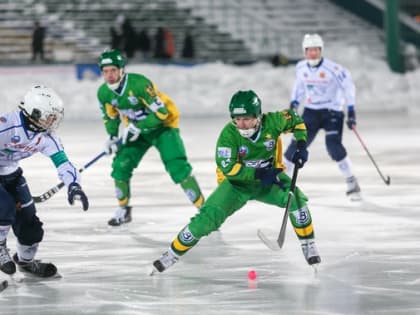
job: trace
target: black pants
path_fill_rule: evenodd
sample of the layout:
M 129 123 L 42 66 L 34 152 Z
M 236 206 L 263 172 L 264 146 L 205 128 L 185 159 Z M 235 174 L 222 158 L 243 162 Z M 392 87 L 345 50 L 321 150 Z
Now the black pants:
M 10 175 L 0 175 L 0 225 L 12 225 L 13 230 L 20 244 L 29 246 L 35 243 L 41 242 L 44 232 L 42 227 L 43 223 L 39 219 L 36 214 L 36 209 L 30 192 L 25 179 L 22 175 L 22 171 L 20 168 Z

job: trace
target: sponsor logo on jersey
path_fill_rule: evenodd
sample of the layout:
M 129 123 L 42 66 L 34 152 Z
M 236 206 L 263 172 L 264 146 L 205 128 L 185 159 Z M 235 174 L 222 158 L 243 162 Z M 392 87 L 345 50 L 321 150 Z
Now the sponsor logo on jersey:
M 256 160 L 244 161 L 245 166 L 255 168 L 265 168 L 272 167 L 273 158 L 270 158 L 266 160 Z
M 1 116 L 0 118 L 0 122 L 3 123 L 7 122 L 7 119 L 5 117 Z
M 308 74 L 305 72 L 304 71 L 303 76 L 306 78 L 308 78 Z
M 268 140 L 263 143 L 266 148 L 267 151 L 272 151 L 275 145 L 275 141 L 273 139 L 269 139 L 271 140 Z
M 131 105 L 137 105 L 139 102 L 137 98 L 133 95 L 132 91 L 129 92 L 130 96 L 128 96 L 128 100 Z
M 19 135 L 15 135 L 11 138 L 11 142 L 13 143 L 17 143 L 20 142 L 20 136 Z
M 248 154 L 249 150 L 247 146 L 243 145 L 241 147 L 240 145 L 238 152 L 239 150 L 238 154 L 239 152 L 239 156 L 246 156 Z
M 326 76 L 325 72 L 320 72 L 320 78 L 324 79 Z
M 111 102 L 112 105 L 114 106 L 118 106 L 118 100 L 116 99 L 112 99 Z
M 231 156 L 231 148 L 227 147 L 218 147 L 217 150 L 217 156 L 220 158 L 230 158 Z

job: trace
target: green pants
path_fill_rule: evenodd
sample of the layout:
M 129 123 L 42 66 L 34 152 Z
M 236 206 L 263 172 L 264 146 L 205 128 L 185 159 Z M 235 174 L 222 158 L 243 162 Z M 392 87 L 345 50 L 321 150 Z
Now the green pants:
M 256 200 L 267 204 L 276 205 L 282 208 L 286 207 L 291 180 L 287 175 L 282 173 L 279 177 L 283 184 L 283 189 L 274 183 L 272 186 L 263 186 L 256 182 L 246 185 L 236 185 L 225 179 L 208 198 L 199 212 L 192 218 L 190 222 L 177 236 L 172 243 L 171 247 L 177 255 L 182 255 L 197 243 L 201 237 L 205 236 L 218 229 L 228 217 L 244 206 L 250 200 Z M 306 206 L 307 198 L 297 187 L 291 203 L 290 212 L 289 216 L 299 238 L 313 238 L 312 220 L 309 211 Z M 280 216 L 280 213 L 275 214 Z
M 127 143 L 121 146 L 117 152 L 112 164 L 112 171 L 111 175 L 114 179 L 128 181 L 132 176 L 133 172 L 138 166 L 140 162 L 150 147 L 154 146 L 158 151 L 166 170 L 170 175 L 172 179 L 175 183 L 179 183 L 185 179 L 191 172 L 192 168 L 187 159 L 184 145 L 179 133 L 179 129 L 165 127 L 161 129 L 139 137 L 136 141 Z
M 150 147 L 154 146 L 158 151 L 166 170 L 170 175 L 172 179 L 175 183 L 182 183 L 187 180 L 192 171 L 192 168 L 187 159 L 184 145 L 179 133 L 179 129 L 165 127 L 144 135 L 142 134 L 136 141 L 128 142 L 120 147 L 113 160 L 111 175 L 115 182 L 116 195 L 120 206 L 124 206 L 128 205 L 130 198 L 130 180 L 134 171 L 138 166 L 140 162 Z M 198 199 L 201 194 L 197 184 L 196 192 Z M 195 179 L 192 183 L 195 184 Z

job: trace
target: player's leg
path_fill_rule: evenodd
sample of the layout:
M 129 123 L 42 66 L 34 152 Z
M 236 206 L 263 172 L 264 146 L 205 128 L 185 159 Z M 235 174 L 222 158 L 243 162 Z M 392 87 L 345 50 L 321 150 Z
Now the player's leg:
M 305 258 L 310 265 L 320 263 L 321 259 L 315 244 L 315 240 L 314 229 L 311 214 L 307 204 L 308 199 L 297 186 L 295 192 L 289 211 L 289 218 L 296 234 L 301 243 L 302 250 Z M 278 176 L 283 186 L 273 185 L 269 191 L 263 193 L 256 198 L 256 200 L 269 204 L 276 205 L 283 208 L 287 206 L 288 195 L 291 183 L 291 179 L 285 174 L 283 173 Z
M 16 212 L 15 207 L 15 201 L 5 187 L 5 177 L 0 175 L 0 270 L 7 274 L 12 274 L 16 272 L 16 267 L 9 253 L 7 246 L 7 236 L 9 232 L 11 226 L 15 219 Z
M 187 159 L 186 152 L 183 142 L 178 129 L 171 128 L 167 128 L 154 140 L 154 144 L 158 150 L 166 170 L 176 184 L 180 184 L 188 198 L 199 210 L 205 201 L 199 185 L 192 173 L 192 167 Z
M 178 261 L 179 257 L 185 254 L 198 243 L 201 238 L 208 235 L 212 232 L 218 230 L 225 220 L 236 211 L 245 205 L 250 198 L 250 195 L 239 191 L 232 186 L 228 180 L 224 180 L 208 198 L 199 212 L 191 219 L 189 224 L 180 231 L 172 242 L 169 250 L 162 255 L 159 259 L 154 262 L 154 267 L 160 272 L 165 270 Z
M 131 192 L 130 181 L 134 171 L 138 166 L 141 160 L 151 145 L 140 137 L 137 141 L 128 143 L 120 148 L 113 159 L 112 166 L 112 171 L 111 175 L 114 180 L 115 190 L 119 205 L 114 214 L 108 222 L 109 225 L 114 226 L 118 226 L 124 223 L 129 223 L 132 219 L 132 208 L 129 203 L 130 202 Z
M 35 256 L 37 252 L 39 243 L 43 240 L 44 231 L 42 227 L 43 223 L 39 219 L 36 213 L 36 209 L 32 197 L 25 179 L 22 175 L 21 171 L 19 168 L 10 184 L 9 191 L 13 197 L 16 204 L 16 219 L 12 226 L 17 239 L 17 253 L 14 254 L 13 259 L 18 266 L 20 271 L 41 277 L 49 277 L 53 276 L 57 273 L 57 269 L 55 265 L 51 263 L 44 263 L 39 260 L 35 260 Z
M 321 127 L 321 116 L 319 111 L 311 109 L 305 108 L 302 117 L 305 123 L 306 128 L 307 132 L 307 148 L 312 143 Z M 296 150 L 296 142 L 294 138 L 286 150 L 284 154 L 283 164 L 285 165 L 287 174 L 291 177 L 293 173 L 294 165 L 292 161 L 292 157 Z
M 351 161 L 343 144 L 342 141 L 344 118 L 343 112 L 335 111 L 327 111 L 323 119 L 323 126 L 326 132 L 326 136 L 325 140 L 328 153 L 332 159 L 336 162 L 341 173 L 345 179 L 347 184 L 347 189 L 346 194 L 350 196 L 353 199 L 359 199 L 360 188 L 357 180 L 353 172 Z

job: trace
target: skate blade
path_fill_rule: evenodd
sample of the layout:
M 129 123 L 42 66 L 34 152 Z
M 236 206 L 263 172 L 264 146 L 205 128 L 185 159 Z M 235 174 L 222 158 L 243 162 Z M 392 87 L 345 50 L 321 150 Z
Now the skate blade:
M 361 201 L 363 200 L 361 194 L 356 192 L 354 193 L 353 193 L 349 195 L 348 196 L 350 200 L 351 201 L 358 202 L 356 201 Z
M 58 272 L 54 275 L 50 277 L 42 277 L 38 276 L 25 272 L 21 272 L 22 276 L 15 276 L 14 279 L 16 283 L 25 283 L 38 282 L 42 282 L 53 281 L 61 279 L 63 277 Z

